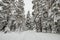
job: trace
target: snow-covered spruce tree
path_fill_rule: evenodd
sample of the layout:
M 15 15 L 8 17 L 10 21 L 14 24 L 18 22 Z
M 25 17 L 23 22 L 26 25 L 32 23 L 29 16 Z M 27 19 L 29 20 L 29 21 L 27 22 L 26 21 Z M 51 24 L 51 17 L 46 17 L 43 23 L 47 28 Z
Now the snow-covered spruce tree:
M 25 24 L 24 24 L 25 23 L 24 7 L 23 6 L 24 6 L 23 0 L 16 0 L 11 4 L 11 13 L 12 15 L 11 15 L 11 18 L 12 18 L 11 20 L 13 21 L 12 19 L 14 18 L 15 20 L 14 20 L 15 22 L 13 22 L 13 25 L 11 26 L 11 29 L 15 29 L 16 26 L 16 30 L 18 30 L 21 31 L 24 30 Z M 13 25 L 15 25 L 15 27 Z M 13 27 L 12 27 L 13 26 Z
M 1 17 L 0 20 L 1 18 L 0 24 L 1 22 L 1 26 L 0 27 L 2 27 L 1 30 L 5 30 L 6 27 L 8 23 L 9 17 L 10 12 L 11 14 L 10 7 L 10 1 L 8 0 L 2 0 L 0 3 L 0 7 L 2 7 L 2 10 L 0 10 Z
M 19 0 L 15 3 L 17 15 L 16 16 L 16 20 L 17 24 L 16 24 L 18 29 L 22 31 L 23 30 L 25 29 L 25 20 L 24 9 L 24 1 L 23 0 Z
M 47 7 L 46 5 L 47 9 L 46 9 L 48 13 L 48 17 L 47 24 L 48 22 L 47 26 L 48 24 L 47 28 L 47 32 L 48 32 L 56 33 L 57 27 L 56 29 L 55 20 L 56 22 L 59 18 L 60 19 L 59 17 L 57 18 L 56 18 L 58 15 L 55 14 L 59 14 L 59 8 L 60 10 L 59 6 L 60 2 L 59 4 L 59 0 L 47 0 L 46 4 L 47 2 Z
M 59 13 L 60 13 L 60 0 L 56 0 L 55 3 L 52 5 L 51 12 L 52 12 L 52 15 L 54 20 L 54 23 L 56 23 L 55 26 L 52 27 L 52 33 L 56 33 L 58 30 L 60 31 L 59 29 L 60 27 L 58 26 L 59 25 L 59 22 L 58 21 L 60 19 L 60 16 L 59 16 L 60 14 Z M 57 23 L 56 22 L 57 22 Z
M 41 16 L 39 16 L 41 9 L 40 11 L 41 7 L 40 9 L 41 4 L 40 6 L 40 0 L 33 0 L 32 3 L 33 3 L 33 7 L 34 11 L 32 13 L 34 19 L 34 23 L 36 26 L 36 31 L 42 31 L 41 19 Z
M 59 18 L 60 16 L 59 16 L 60 11 L 59 10 L 60 8 L 59 5 L 60 5 L 59 1 L 60 2 L 60 0 L 50 0 L 50 1 L 49 0 L 47 5 L 48 5 L 48 9 L 47 10 L 48 10 L 49 17 L 50 21 L 48 20 L 49 21 L 49 25 L 51 25 L 47 29 L 52 31 L 52 33 L 56 33 L 58 28 L 57 25 L 55 25 L 55 22 L 57 22 L 57 20 L 59 20 L 60 18 Z M 51 26 L 51 27 L 50 27 Z M 50 28 L 50 29 L 49 29 Z
M 30 11 L 28 11 L 26 19 L 26 24 L 27 30 L 32 30 L 33 29 L 31 25 L 31 20 Z
M 55 4 L 58 0 L 33 0 L 32 4 L 33 3 L 33 8 L 34 10 L 32 14 L 34 18 L 34 21 L 36 25 L 37 30 L 39 30 L 41 28 L 42 31 L 44 32 L 44 31 L 47 32 L 48 31 L 48 32 L 51 32 L 52 31 L 52 27 L 54 26 L 54 17 L 56 12 L 52 12 L 52 10 L 54 9 L 55 6 Z M 40 23 L 39 23 L 39 20 L 40 20 Z M 43 24 L 45 24 L 43 25 Z M 41 27 L 39 28 L 39 27 Z M 44 26 L 45 25 L 45 26 Z
M 17 28 L 21 29 L 20 28 L 22 29 L 20 30 L 24 29 L 24 18 L 25 20 L 24 15 L 24 6 L 23 8 L 24 5 L 23 0 L 2 0 L 2 5 L 1 3 L 3 11 L 2 9 L 1 12 L 1 13 L 5 13 L 3 15 L 8 17 L 6 17 L 7 23 L 7 25 L 5 22 L 6 26 L 7 27 L 11 30 L 11 31 L 16 29 Z M 6 28 L 4 27 L 3 27 L 4 29 Z
M 45 22 L 48 17 L 48 13 L 46 9 L 47 8 L 46 5 L 46 0 L 33 0 L 32 4 L 33 3 L 34 4 L 33 8 L 34 10 L 32 14 L 34 18 L 34 23 L 35 21 L 37 31 L 41 31 L 42 33 L 42 29 L 43 25 L 42 26 L 43 22 Z M 44 29 L 46 30 L 46 27 L 44 25 L 45 28 Z

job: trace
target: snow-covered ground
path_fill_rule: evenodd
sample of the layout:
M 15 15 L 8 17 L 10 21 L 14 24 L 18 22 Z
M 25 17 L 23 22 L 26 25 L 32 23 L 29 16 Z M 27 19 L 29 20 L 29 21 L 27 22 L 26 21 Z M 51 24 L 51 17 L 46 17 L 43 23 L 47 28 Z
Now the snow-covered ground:
M 7 33 L 5 34 L 1 32 L 0 35 L 0 40 L 60 40 L 60 34 L 56 34 L 44 33 L 37 33 L 33 31 L 24 31 L 26 32 L 21 32 L 17 33 L 19 32 L 15 32 Z

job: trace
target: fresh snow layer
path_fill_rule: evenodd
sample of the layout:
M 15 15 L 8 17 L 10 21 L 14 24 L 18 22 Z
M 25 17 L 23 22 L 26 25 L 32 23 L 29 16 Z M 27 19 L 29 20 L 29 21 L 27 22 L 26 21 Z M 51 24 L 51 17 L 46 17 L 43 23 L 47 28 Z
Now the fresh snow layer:
M 39 31 L 39 33 L 32 31 L 27 31 L 23 32 L 14 32 L 3 34 L 5 33 L 0 32 L 0 40 L 60 40 L 60 34 L 56 34 L 44 33 L 40 33 Z

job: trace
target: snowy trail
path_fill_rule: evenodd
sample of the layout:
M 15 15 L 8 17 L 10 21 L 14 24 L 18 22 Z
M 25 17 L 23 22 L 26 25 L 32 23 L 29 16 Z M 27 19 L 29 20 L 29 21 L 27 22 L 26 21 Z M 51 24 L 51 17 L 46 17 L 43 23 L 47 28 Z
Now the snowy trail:
M 59 34 L 55 34 L 45 33 L 38 33 L 31 31 L 27 31 L 19 33 L 14 32 L 5 34 L 4 33 L 0 33 L 0 40 L 60 40 L 60 35 Z

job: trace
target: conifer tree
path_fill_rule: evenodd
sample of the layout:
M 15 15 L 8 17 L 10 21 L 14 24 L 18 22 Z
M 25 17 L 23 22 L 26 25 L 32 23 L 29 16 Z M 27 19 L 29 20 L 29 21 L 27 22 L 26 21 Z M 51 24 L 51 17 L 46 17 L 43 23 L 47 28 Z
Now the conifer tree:
M 5 18 L 2 18 L 6 20 L 5 24 L 6 24 L 5 26 L 9 28 L 11 30 L 16 30 L 14 29 L 19 28 L 20 31 L 20 25 L 22 29 L 24 26 L 24 22 L 25 18 L 24 13 L 24 5 L 23 0 L 2 0 L 2 3 L 1 1 L 0 6 L 2 6 L 2 10 L 0 10 L 0 13 L 3 15 L 1 16 Z M 5 30 L 5 27 L 1 27 L 4 28 Z M 8 23 L 6 23 L 6 22 L 7 22 Z M 18 25 L 19 25 L 19 26 L 18 27 Z
M 31 28 L 31 19 L 30 12 L 28 10 L 26 21 L 26 25 L 28 30 L 32 29 Z
M 2 8 L 2 10 L 0 10 L 0 13 L 2 17 L 1 18 L 2 21 L 0 23 L 3 23 L 1 30 L 4 30 L 5 29 L 7 24 L 8 24 L 9 17 L 9 13 L 11 13 L 10 8 L 10 1 L 8 0 L 2 0 L 0 4 L 0 5 Z
M 38 27 L 42 27 L 42 30 L 45 30 L 48 31 L 48 30 L 52 31 L 52 28 L 54 26 L 55 14 L 56 14 L 56 12 L 59 12 L 57 10 L 60 9 L 59 7 L 57 7 L 58 4 L 59 3 L 58 1 L 60 0 L 34 0 L 32 2 L 33 3 L 33 9 L 35 10 L 32 12 L 32 14 L 34 18 L 34 21 L 38 30 L 41 28 L 38 28 Z M 47 24 L 44 26 L 44 29 L 42 24 L 44 23 Z M 39 20 L 41 20 L 39 24 Z M 39 19 L 40 17 L 41 19 Z M 51 25 L 51 28 L 50 28 Z M 40 24 L 40 23 L 42 23 Z M 45 27 L 45 26 L 47 26 Z M 58 9 L 57 8 L 58 8 Z M 53 11 L 54 10 L 54 11 Z M 48 25 L 49 24 L 49 25 Z M 49 29 L 48 28 L 49 28 Z

